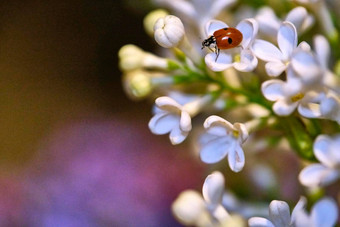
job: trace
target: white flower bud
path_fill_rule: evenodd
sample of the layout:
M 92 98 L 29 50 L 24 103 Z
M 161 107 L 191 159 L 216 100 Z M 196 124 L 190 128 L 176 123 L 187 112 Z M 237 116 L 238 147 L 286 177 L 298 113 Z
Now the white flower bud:
M 123 86 L 125 91 L 130 98 L 135 99 L 140 99 L 145 97 L 150 94 L 152 90 L 152 86 L 150 76 L 147 72 L 140 70 L 136 70 L 128 73 L 123 76 Z
M 135 70 L 141 68 L 156 68 L 165 69 L 168 67 L 168 63 L 167 59 L 159 57 L 155 55 L 148 52 L 146 52 L 140 48 L 132 44 L 128 44 L 128 45 L 123 46 L 119 51 L 118 55 L 120 59 L 119 66 L 122 71 L 130 71 Z
M 185 35 L 184 26 L 180 19 L 178 17 L 171 15 L 169 15 L 162 18 L 159 18 L 156 22 L 154 26 L 154 36 L 157 43 L 161 46 L 165 48 L 170 48 L 175 47 L 181 42 Z
M 210 226 L 211 224 L 209 214 L 206 209 L 204 201 L 199 193 L 195 191 L 191 190 L 187 190 L 182 192 L 174 202 L 172 205 L 172 211 L 174 215 L 182 224 L 187 225 L 206 226 Z
M 146 97 L 151 93 L 153 89 L 157 87 L 166 86 L 170 85 L 174 83 L 173 77 L 171 77 L 163 73 L 157 72 L 150 72 L 140 69 L 136 69 L 138 70 L 129 71 L 125 74 L 123 76 L 123 86 L 125 91 L 130 98 L 136 100 L 141 99 Z
M 130 71 L 141 67 L 144 55 L 144 54 L 143 50 L 136 46 L 131 44 L 129 44 L 122 47 L 121 48 L 118 53 L 119 59 L 120 59 L 119 66 L 122 71 Z
M 151 36 L 152 38 L 154 35 L 154 29 L 153 29 L 155 24 L 158 19 L 164 17 L 168 15 L 168 12 L 162 9 L 158 9 L 151 12 L 146 15 L 143 21 L 144 28 L 147 34 Z

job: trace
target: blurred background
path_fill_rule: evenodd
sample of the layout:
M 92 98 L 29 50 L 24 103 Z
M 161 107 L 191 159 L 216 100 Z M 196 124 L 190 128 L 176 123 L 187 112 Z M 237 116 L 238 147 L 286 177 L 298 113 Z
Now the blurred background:
M 166 136 L 154 136 L 149 132 L 147 124 L 151 116 L 151 104 L 145 101 L 135 102 L 129 100 L 123 92 L 121 84 L 121 73 L 117 66 L 117 52 L 122 45 L 130 43 L 136 44 L 147 50 L 152 51 L 156 45 L 144 32 L 142 22 L 144 15 L 151 9 L 147 1 L 89 0 L 69 0 L 65 1 L 53 0 L 11 0 L 0 3 L 0 198 L 0 226 L 174 226 L 178 225 L 172 217 L 170 210 L 171 203 L 182 190 L 189 188 L 201 190 L 203 165 L 191 158 L 185 144 L 175 147 L 171 146 Z

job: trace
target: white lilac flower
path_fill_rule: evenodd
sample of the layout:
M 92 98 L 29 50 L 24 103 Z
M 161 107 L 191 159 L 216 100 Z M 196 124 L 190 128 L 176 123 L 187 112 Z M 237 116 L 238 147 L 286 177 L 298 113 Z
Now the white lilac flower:
M 120 49 L 118 53 L 119 59 L 119 67 L 120 67 L 122 71 L 130 71 L 142 68 L 148 68 L 167 69 L 168 67 L 168 60 L 164 58 L 159 57 L 151 53 L 147 52 L 146 52 L 137 46 L 132 44 L 127 44 L 120 48 Z
M 172 144 L 177 144 L 181 143 L 185 140 L 192 128 L 191 121 L 191 117 L 195 116 L 199 112 L 202 107 L 208 103 L 212 98 L 208 95 L 201 98 L 195 100 L 184 105 L 181 105 L 177 102 L 171 98 L 166 96 L 157 98 L 155 102 L 156 106 L 158 110 L 154 116 L 150 120 L 148 125 L 152 133 L 159 135 L 165 134 L 169 133 L 169 137 Z
M 292 55 L 291 60 L 291 66 L 294 71 L 296 76 L 300 79 L 305 86 L 312 87 L 316 88 L 321 89 L 325 88 L 324 83 L 324 79 L 323 71 L 319 62 L 315 54 L 309 50 L 301 48 L 297 48 Z
M 306 167 L 300 172 L 299 177 L 300 182 L 305 186 L 310 187 L 317 187 L 329 185 L 340 177 L 340 154 L 339 150 L 340 144 L 340 135 L 338 135 L 331 137 L 324 135 L 319 135 L 316 139 L 313 146 L 314 152 L 315 157 L 321 162 L 319 163 L 312 164 Z
M 286 227 L 291 225 L 292 220 L 294 217 L 291 218 L 290 214 L 290 210 L 288 205 L 287 203 L 283 201 L 274 200 L 270 203 L 269 208 L 269 219 L 264 218 L 260 217 L 253 217 L 248 220 L 248 223 L 250 227 Z
M 255 19 L 249 18 L 241 21 L 236 27 L 243 35 L 243 39 L 239 47 L 232 48 L 227 50 L 221 49 L 218 58 L 216 58 L 216 53 L 212 52 L 207 54 L 205 57 L 205 61 L 207 65 L 211 70 L 216 71 L 222 71 L 232 67 L 239 71 L 248 72 L 254 70 L 257 65 L 258 61 L 250 48 L 257 34 L 258 30 L 258 25 Z M 215 31 L 224 28 L 229 27 L 226 23 L 216 20 L 212 20 L 206 23 L 205 30 L 207 38 L 208 37 L 212 36 Z
M 328 119 L 336 121 L 339 125 L 340 123 L 340 100 L 339 95 L 331 91 L 329 91 L 326 96 L 320 103 L 320 112 L 322 117 Z
M 313 227 L 333 227 L 337 223 L 338 215 L 338 208 L 336 203 L 333 199 L 328 197 L 324 197 L 315 203 L 311 209 L 310 214 L 308 214 L 304 208 L 307 201 L 302 200 L 301 205 L 301 209 L 294 209 L 292 215 L 292 220 L 296 227 L 304 227 L 308 226 Z M 293 218 L 294 214 L 294 220 Z
M 290 216 L 290 210 L 287 202 L 275 200 L 270 203 L 269 208 L 269 219 L 264 218 L 260 217 L 253 217 L 248 220 L 249 227 L 286 227 L 290 226 L 299 227 L 304 227 L 308 226 L 313 227 L 329 227 L 333 226 L 336 222 L 337 218 L 337 207 L 335 203 L 332 199 L 326 198 L 320 200 L 312 207 L 311 211 L 311 215 L 308 215 L 305 210 L 306 203 L 306 199 L 302 196 L 299 201 L 293 210 Z
M 158 4 L 166 7 L 171 9 L 176 15 L 180 16 L 184 20 L 188 20 L 189 24 L 196 25 L 196 28 L 199 30 L 203 28 L 205 23 L 209 20 L 216 18 L 217 15 L 231 5 L 237 1 L 235 0 L 215 0 L 211 1 L 203 0 L 193 0 L 189 1 L 185 0 L 153 0 Z M 201 33 L 202 35 L 205 33 Z
M 262 7 L 258 12 L 257 16 L 254 18 L 258 21 L 259 25 L 259 32 L 260 32 L 270 37 L 276 38 L 276 36 L 282 22 L 275 14 L 275 13 L 272 8 L 265 6 L 267 7 Z M 284 20 L 284 21 L 288 21 L 292 23 L 296 28 L 297 32 L 300 34 L 302 33 L 309 28 L 310 28 L 314 21 L 314 18 L 309 14 L 305 8 L 300 6 L 293 9 L 288 13 Z
M 308 105 L 317 99 L 322 97 L 323 94 L 313 90 L 313 87 L 307 87 L 295 74 L 295 73 L 291 67 L 287 69 L 287 81 L 283 81 L 278 79 L 274 79 L 268 80 L 263 83 L 261 87 L 262 92 L 266 99 L 274 102 L 273 109 L 276 114 L 282 116 L 289 116 L 298 106 L 299 113 L 304 116 L 309 117 L 308 113 L 314 111 L 313 106 Z
M 337 87 L 337 77 L 328 69 L 328 65 L 330 54 L 330 47 L 328 41 L 321 35 L 314 36 L 314 45 L 315 53 L 312 52 L 306 49 L 298 49 L 293 55 L 291 65 L 296 75 L 296 78 L 300 79 L 301 81 L 308 90 L 312 90 L 312 92 L 308 92 L 304 100 L 306 100 L 298 108 L 300 114 L 309 118 L 324 118 L 336 121 L 340 124 L 340 100 L 338 96 L 339 91 Z M 288 74 L 288 80 L 290 79 Z
M 253 42 L 252 49 L 256 56 L 266 62 L 267 62 L 265 66 L 267 74 L 270 76 L 279 76 L 282 72 L 286 70 L 291 60 L 293 52 L 297 47 L 297 34 L 295 26 L 291 22 L 285 21 L 281 25 L 278 31 L 277 37 L 277 41 L 279 48 L 267 41 L 258 39 Z
M 338 82 L 333 72 L 330 71 L 328 65 L 330 61 L 331 50 L 330 45 L 326 38 L 324 36 L 320 35 L 316 35 L 313 39 L 314 48 L 315 56 L 318 62 L 321 71 L 323 83 L 327 86 L 333 90 L 335 90 L 340 89 L 336 87 L 336 86 Z
M 331 39 L 338 39 L 338 34 L 337 30 L 334 25 L 332 20 L 332 16 L 327 7 L 326 1 L 324 0 L 294 0 L 297 1 L 297 2 L 308 6 L 308 7 L 316 16 L 320 25 L 323 29 L 325 33 Z M 336 2 L 338 1 L 333 1 Z
M 215 171 L 206 178 L 202 188 L 202 192 L 203 198 L 198 192 L 191 190 L 187 190 L 181 193 L 172 205 L 172 211 L 176 218 L 182 223 L 186 225 L 203 226 L 218 226 L 219 223 L 223 223 L 231 217 L 221 204 L 225 186 L 225 181 L 221 172 Z
M 327 119 L 335 121 L 339 124 L 340 124 L 340 99 L 337 93 L 336 93 L 329 89 L 325 89 L 325 91 L 319 93 L 317 92 L 309 92 L 305 99 L 306 101 L 300 104 L 298 108 L 299 113 L 303 116 L 309 118 L 314 118 Z
M 201 160 L 206 163 L 216 163 L 220 161 L 227 156 L 230 168 L 235 172 L 239 172 L 243 169 L 245 162 L 245 158 L 243 150 L 241 145 L 245 142 L 248 137 L 248 132 L 244 124 L 238 123 L 232 124 L 224 119 L 220 117 L 216 116 L 210 116 L 205 120 L 204 125 L 206 132 L 201 136 L 200 141 L 201 145 L 200 154 Z

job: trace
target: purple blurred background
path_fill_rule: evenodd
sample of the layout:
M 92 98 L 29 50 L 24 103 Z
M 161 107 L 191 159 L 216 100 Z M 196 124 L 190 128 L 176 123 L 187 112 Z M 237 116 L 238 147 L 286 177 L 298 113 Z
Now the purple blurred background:
M 180 192 L 187 188 L 201 189 L 203 165 L 191 158 L 186 144 L 173 147 L 165 136 L 154 136 L 148 130 L 147 123 L 151 116 L 151 104 L 145 101 L 136 103 L 127 99 L 121 88 L 121 74 L 117 67 L 117 53 L 121 45 L 129 43 L 137 44 L 147 50 L 152 50 L 155 46 L 154 42 L 145 35 L 142 26 L 142 19 L 148 8 L 144 1 L 90 0 L 79 0 L 57 1 L 12 0 L 0 2 L 0 140 L 0 226 L 174 226 L 178 225 L 172 217 L 170 210 L 171 203 Z

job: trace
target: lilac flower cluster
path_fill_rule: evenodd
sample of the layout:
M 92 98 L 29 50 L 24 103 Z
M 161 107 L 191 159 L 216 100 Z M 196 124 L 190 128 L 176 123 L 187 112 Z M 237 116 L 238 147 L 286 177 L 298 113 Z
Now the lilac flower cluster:
M 291 1 L 284 2 L 289 10 L 282 10 L 283 18 L 277 17 L 273 9 L 265 5 L 256 10 L 247 6 L 248 1 L 220 0 L 209 1 L 201 0 L 153 0 L 156 4 L 167 8 L 177 16 L 157 11 L 150 13 L 144 23 L 146 30 L 154 29 L 153 36 L 159 45 L 170 50 L 165 57 L 159 57 L 139 49 L 126 53 L 127 45 L 120 50 L 120 65 L 123 72 L 123 82 L 128 94 L 137 99 L 156 96 L 154 114 L 149 123 L 150 132 L 159 135 L 168 134 L 172 144 L 179 144 L 197 134 L 201 135 L 193 147 L 198 147 L 199 157 L 204 163 L 211 164 L 219 163 L 226 158 L 232 172 L 240 172 L 247 165 L 244 151 L 255 157 L 256 144 L 262 141 L 261 150 L 271 150 L 288 145 L 300 159 L 301 165 L 305 165 L 298 176 L 299 182 L 309 189 L 306 193 L 308 198 L 315 196 L 319 199 L 313 206 L 309 215 L 305 208 L 308 200 L 302 196 L 290 215 L 288 203 L 274 199 L 269 206 L 269 214 L 265 217 L 246 217 L 236 213 L 229 214 L 223 201 L 226 197 L 224 175 L 220 172 L 215 172 L 207 177 L 203 186 L 203 198 L 196 192 L 191 190 L 183 192 L 172 205 L 173 213 L 180 222 L 186 225 L 205 226 L 244 226 L 247 218 L 249 226 L 333 226 L 338 220 L 338 206 L 331 196 L 317 196 L 316 189 L 320 191 L 340 178 L 340 93 L 339 85 L 340 43 L 338 37 L 339 33 L 330 16 L 326 2 L 322 1 L 296 1 L 300 6 L 292 7 Z M 214 32 L 227 27 L 234 27 L 242 33 L 243 38 L 239 46 L 231 48 L 220 48 L 215 44 L 208 46 L 206 53 L 201 49 L 202 40 L 213 36 Z M 193 127 L 193 118 L 200 119 L 206 117 L 202 127 Z M 232 18 L 225 14 L 232 6 L 233 12 Z M 216 168 L 221 168 L 221 164 L 216 164 Z

